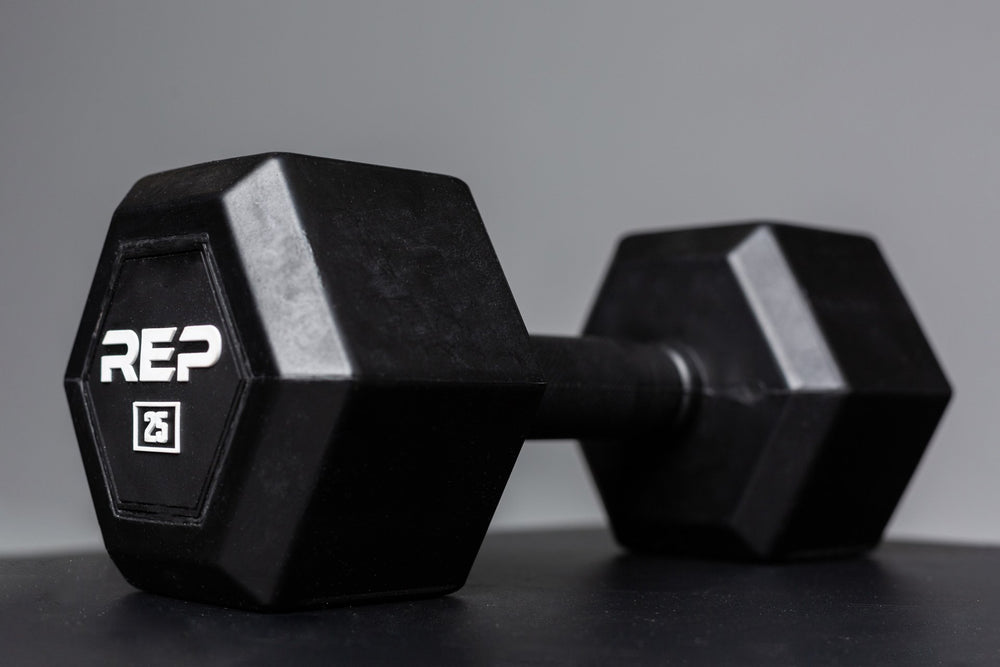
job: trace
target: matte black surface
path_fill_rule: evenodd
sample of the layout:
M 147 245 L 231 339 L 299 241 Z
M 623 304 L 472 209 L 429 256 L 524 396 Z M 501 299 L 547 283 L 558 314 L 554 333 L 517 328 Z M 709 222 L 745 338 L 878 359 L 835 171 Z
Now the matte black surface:
M 584 331 L 587 335 L 675 346 L 692 359 L 699 382 L 693 417 L 664 444 L 662 438 L 584 439 L 581 445 L 620 543 L 639 551 L 770 560 L 787 560 L 861 553 L 876 546 L 951 397 L 951 389 L 912 310 L 873 239 L 862 235 L 765 221 L 629 235 L 619 245 Z
M 788 665 L 995 664 L 1000 658 L 1000 549 L 888 543 L 865 559 L 773 566 L 671 560 L 622 554 L 604 530 L 499 534 L 488 536 L 465 588 L 445 598 L 273 615 L 235 611 L 136 592 L 123 580 L 105 554 L 0 560 L 0 641 L 3 665 L 200 665 L 471 664 L 741 664 Z
M 561 439 L 657 437 L 665 444 L 688 410 L 692 397 L 690 372 L 686 361 L 664 344 L 645 344 L 594 337 L 565 337 L 530 335 L 530 342 L 535 358 L 546 384 L 542 401 L 531 424 L 528 439 Z
M 114 214 L 66 372 L 65 387 L 106 548 L 128 581 L 143 590 L 241 608 L 283 610 L 446 594 L 462 587 L 526 436 L 580 438 L 618 540 L 635 551 L 782 560 L 861 553 L 875 546 L 950 397 L 950 388 L 911 310 L 875 244 L 864 236 L 763 222 L 631 235 L 621 242 L 587 324 L 584 339 L 528 336 L 468 187 L 450 176 L 275 152 L 150 175 L 136 183 Z M 228 341 L 219 362 L 183 374 L 181 344 L 191 328 Z M 126 362 L 117 377 L 104 363 L 138 354 L 140 375 Z
M 113 216 L 67 369 L 65 387 L 106 548 L 123 573 L 137 588 L 232 606 L 279 609 L 314 607 L 373 598 L 409 598 L 447 593 L 462 586 L 512 469 L 543 390 L 517 308 L 468 187 L 454 177 L 289 154 L 268 154 L 215 162 L 148 176 L 134 185 Z M 102 354 L 121 354 L 101 344 L 110 326 L 134 329 L 217 324 L 229 319 L 243 358 L 192 371 L 189 382 L 130 382 L 119 373 L 110 384 L 89 382 Z M 197 446 L 173 455 L 132 450 L 133 401 L 146 402 L 152 391 L 156 400 L 178 402 L 181 415 L 196 415 L 199 404 L 217 417 L 209 429 L 192 421 L 182 439 Z M 199 250 L 212 270 L 200 273 L 178 266 L 178 253 Z M 99 390 L 108 396 L 100 416 L 88 394 Z M 140 272 L 130 258 L 132 248 L 143 248 Z M 148 301 L 132 298 L 150 288 Z
M 184 325 L 213 325 L 221 334 L 219 359 L 209 368 L 193 368 L 196 382 L 126 382 L 118 369 L 111 372 L 112 379 L 102 378 L 100 353 L 96 349 L 89 360 L 88 378 L 83 385 L 85 399 L 92 411 L 98 454 L 105 472 L 113 504 L 119 514 L 188 524 L 201 518 L 228 443 L 231 419 L 238 413 L 245 388 L 242 350 L 229 326 L 230 318 L 216 294 L 216 271 L 204 238 L 194 238 L 165 244 L 132 244 L 116 257 L 115 279 L 109 287 L 103 329 L 138 332 L 150 326 L 176 329 L 166 351 L 166 343 L 155 347 L 171 354 L 171 359 L 150 364 L 154 367 L 164 367 L 173 379 L 180 354 L 206 351 L 204 343 L 180 342 Z M 142 439 L 144 429 L 132 401 L 140 401 L 155 410 L 173 402 L 167 444 L 178 447 L 176 453 L 156 451 Z M 126 346 L 101 346 L 103 352 L 126 353 Z M 133 451 L 136 446 L 146 446 L 146 451 Z

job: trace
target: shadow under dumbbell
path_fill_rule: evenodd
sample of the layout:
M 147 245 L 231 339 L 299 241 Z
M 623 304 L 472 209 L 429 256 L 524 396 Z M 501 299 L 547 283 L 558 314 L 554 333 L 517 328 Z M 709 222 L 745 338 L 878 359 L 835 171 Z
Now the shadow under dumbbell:
M 773 566 L 658 558 L 622 553 L 605 529 L 490 534 L 465 587 L 450 597 L 282 614 L 259 614 L 134 592 L 104 554 L 0 560 L 0 642 L 3 665 L 212 664 L 312 665 L 345 664 L 733 664 L 925 664 L 942 661 L 993 664 L 1000 653 L 1000 584 L 994 575 L 1000 565 L 1000 549 L 889 543 L 862 559 Z

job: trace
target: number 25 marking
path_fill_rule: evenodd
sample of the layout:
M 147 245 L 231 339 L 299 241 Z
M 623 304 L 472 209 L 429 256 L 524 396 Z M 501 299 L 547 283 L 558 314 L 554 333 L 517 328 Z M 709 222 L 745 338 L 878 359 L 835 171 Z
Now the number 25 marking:
M 146 411 L 143 415 L 143 419 L 147 424 L 144 431 L 143 440 L 147 443 L 166 443 L 169 439 L 169 423 L 165 421 L 169 416 L 169 413 L 165 411 Z

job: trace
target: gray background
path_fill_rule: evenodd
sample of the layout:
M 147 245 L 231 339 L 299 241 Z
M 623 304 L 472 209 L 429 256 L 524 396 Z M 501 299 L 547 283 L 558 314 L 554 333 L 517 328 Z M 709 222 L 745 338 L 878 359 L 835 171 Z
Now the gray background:
M 871 232 L 881 239 L 959 392 L 891 526 L 894 536 L 1000 542 L 997 430 L 999 301 L 996 292 L 1000 159 L 1000 6 L 994 2 L 748 2 L 624 3 L 312 2 L 5 2 L 0 10 L 0 550 L 25 552 L 100 544 L 61 386 L 63 369 L 110 215 L 133 181 L 146 173 L 207 160 L 269 150 L 285 150 L 450 173 L 464 178 L 473 189 L 529 329 L 542 332 L 576 332 L 617 237 L 625 230 L 769 215 Z M 588 475 L 571 443 L 527 444 L 493 526 L 573 524 L 604 521 Z

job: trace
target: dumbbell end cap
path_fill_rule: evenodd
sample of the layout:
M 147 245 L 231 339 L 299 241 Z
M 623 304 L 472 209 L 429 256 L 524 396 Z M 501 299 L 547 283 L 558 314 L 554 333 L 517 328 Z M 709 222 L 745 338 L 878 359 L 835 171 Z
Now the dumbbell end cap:
M 586 333 L 647 342 L 660 341 L 682 347 L 695 364 L 701 383 L 689 426 L 667 442 L 582 443 L 618 540 L 636 550 L 763 560 L 779 560 L 860 553 L 876 545 L 950 399 L 951 388 L 911 309 L 876 244 L 869 237 L 781 223 L 755 222 L 627 236 L 621 243 L 586 326 Z

